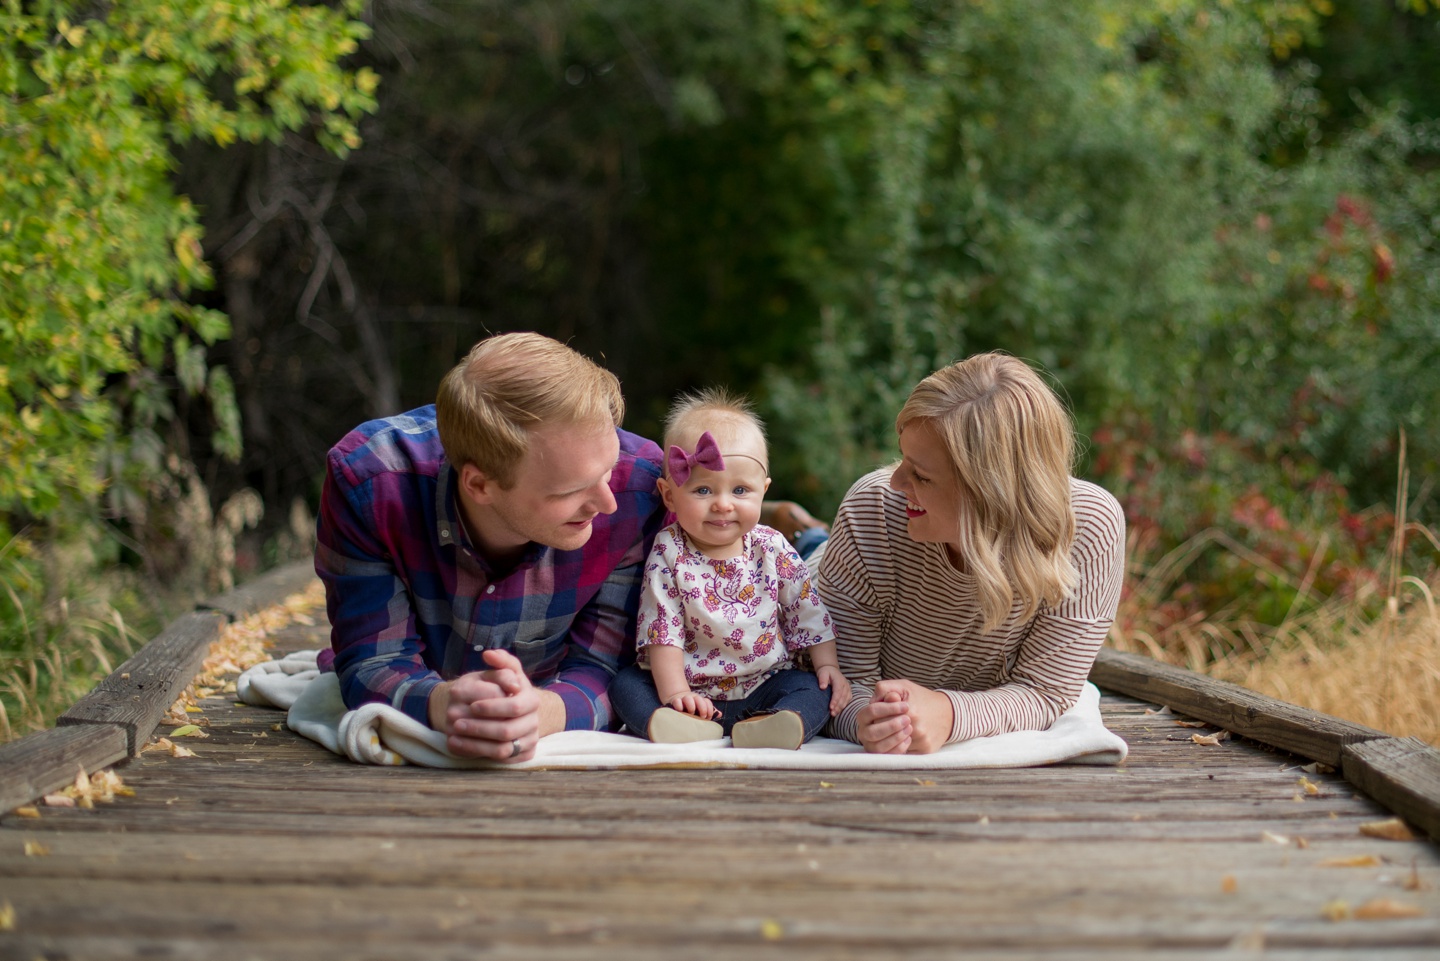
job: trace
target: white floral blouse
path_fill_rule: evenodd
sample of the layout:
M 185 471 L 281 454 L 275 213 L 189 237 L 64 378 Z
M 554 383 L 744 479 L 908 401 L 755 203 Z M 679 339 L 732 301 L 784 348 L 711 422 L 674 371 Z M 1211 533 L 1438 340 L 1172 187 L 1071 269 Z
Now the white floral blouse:
M 686 678 L 693 691 L 719 701 L 746 698 L 778 671 L 794 667 L 794 653 L 835 638 L 830 618 L 816 591 L 808 568 L 783 535 L 767 526 L 756 526 L 744 538 L 742 554 L 728 560 L 713 560 L 691 546 L 677 523 L 659 532 L 645 567 L 637 624 L 637 645 L 640 665 L 649 667 L 644 648 L 657 644 L 684 648 Z

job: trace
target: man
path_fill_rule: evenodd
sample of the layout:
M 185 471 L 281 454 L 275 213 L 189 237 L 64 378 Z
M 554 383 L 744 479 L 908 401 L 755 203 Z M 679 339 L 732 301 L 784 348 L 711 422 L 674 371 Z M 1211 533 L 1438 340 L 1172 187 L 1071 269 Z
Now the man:
M 617 669 L 633 657 L 633 629 L 643 561 L 664 516 L 655 481 L 661 474 L 661 452 L 654 443 L 620 429 L 624 403 L 616 377 L 569 348 L 539 334 L 517 332 L 484 339 L 443 379 L 435 405 L 360 425 L 330 451 L 317 531 L 316 569 L 326 588 L 333 647 L 321 661 L 338 672 L 346 707 L 382 701 L 446 734 L 452 754 L 510 762 L 530 759 L 540 738 L 565 729 L 609 729 L 612 725 L 606 690 Z

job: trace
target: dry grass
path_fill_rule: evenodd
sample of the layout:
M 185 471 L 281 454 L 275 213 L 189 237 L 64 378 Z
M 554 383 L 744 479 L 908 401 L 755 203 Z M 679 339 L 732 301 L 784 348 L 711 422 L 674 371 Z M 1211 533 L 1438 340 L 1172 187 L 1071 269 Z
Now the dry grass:
M 1315 570 L 1286 571 L 1218 530 L 1203 531 L 1167 554 L 1130 572 L 1130 585 L 1107 643 L 1118 650 L 1141 653 L 1230 681 L 1262 693 L 1399 736 L 1413 736 L 1440 746 L 1440 614 L 1435 599 L 1440 590 L 1440 570 L 1432 567 L 1424 577 L 1404 573 L 1407 539 L 1440 551 L 1440 538 L 1423 526 L 1406 522 L 1405 476 L 1402 439 L 1401 492 L 1397 499 L 1396 524 L 1384 570 L 1373 582 L 1384 586 L 1347 597 L 1314 598 Z M 1205 551 L 1225 550 L 1254 567 L 1256 572 L 1292 590 L 1295 599 L 1280 625 L 1260 623 L 1235 610 L 1193 611 L 1178 617 L 1171 596 L 1185 569 Z M 1130 543 L 1131 560 L 1146 557 L 1145 544 Z M 1317 559 L 1325 554 L 1323 541 L 1312 554 Z

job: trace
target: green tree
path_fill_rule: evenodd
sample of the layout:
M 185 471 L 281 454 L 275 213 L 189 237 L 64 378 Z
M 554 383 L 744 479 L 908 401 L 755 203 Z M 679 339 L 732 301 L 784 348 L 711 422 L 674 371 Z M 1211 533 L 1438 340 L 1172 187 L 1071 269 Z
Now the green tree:
M 340 66 L 368 31 L 356 18 L 363 0 L 344 0 L 334 8 L 275 0 L 163 0 L 101 5 L 61 0 L 5 0 L 0 16 L 0 380 L 0 511 L 13 515 L 47 516 L 66 505 L 88 504 L 127 475 L 143 490 L 143 476 L 160 470 L 166 445 L 160 430 L 173 413 L 172 384 L 208 401 L 216 447 L 227 457 L 239 454 L 240 432 L 229 374 L 207 362 L 205 348 L 228 334 L 225 315 L 190 303 L 187 294 L 210 283 L 196 209 L 171 186 L 174 149 L 196 139 L 222 144 L 275 140 L 288 131 L 313 130 L 324 147 L 340 154 L 359 145 L 355 119 L 373 107 L 374 74 Z

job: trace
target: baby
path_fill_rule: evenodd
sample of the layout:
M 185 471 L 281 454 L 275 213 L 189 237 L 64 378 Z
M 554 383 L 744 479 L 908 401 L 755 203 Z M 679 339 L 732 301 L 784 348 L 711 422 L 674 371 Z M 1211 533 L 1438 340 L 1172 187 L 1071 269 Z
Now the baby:
M 763 497 L 770 483 L 764 429 L 747 402 L 716 389 L 681 398 L 667 417 L 665 472 L 658 489 L 676 521 L 659 533 L 647 561 L 637 623 L 638 663 L 620 672 L 610 687 L 610 702 L 629 730 L 657 742 L 677 743 L 731 736 L 733 746 L 797 749 L 850 701 L 850 684 L 839 670 L 833 628 L 804 563 L 781 533 L 758 524 Z M 815 673 L 796 664 L 796 654 L 806 650 Z

